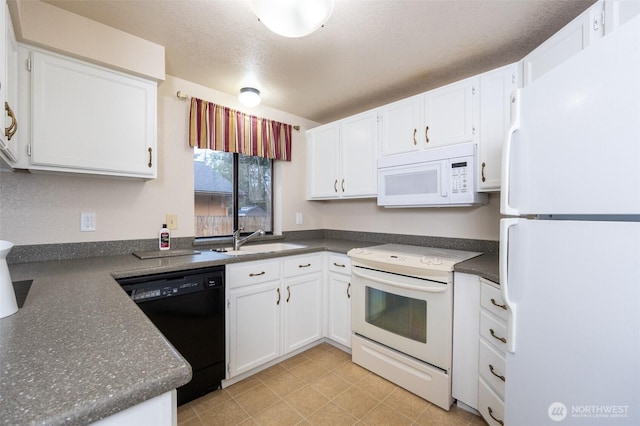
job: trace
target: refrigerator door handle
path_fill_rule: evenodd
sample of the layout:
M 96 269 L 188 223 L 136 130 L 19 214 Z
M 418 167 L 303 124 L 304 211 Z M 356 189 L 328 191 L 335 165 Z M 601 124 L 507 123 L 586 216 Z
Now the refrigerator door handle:
M 510 99 L 512 116 L 511 123 L 507 133 L 505 142 L 503 146 L 502 159 L 502 176 L 501 201 L 500 210 L 503 215 L 519 216 L 520 214 L 517 209 L 509 204 L 510 181 L 512 136 L 520 127 L 520 89 L 516 89 L 512 94 Z
M 509 236 L 509 229 L 517 225 L 521 219 L 515 218 L 509 218 L 500 220 L 500 235 L 499 258 L 499 264 L 500 286 L 502 298 L 508 309 L 507 340 L 507 350 L 512 353 L 515 353 L 516 347 L 516 330 L 517 308 L 517 304 L 512 301 L 509 296 L 508 268 Z

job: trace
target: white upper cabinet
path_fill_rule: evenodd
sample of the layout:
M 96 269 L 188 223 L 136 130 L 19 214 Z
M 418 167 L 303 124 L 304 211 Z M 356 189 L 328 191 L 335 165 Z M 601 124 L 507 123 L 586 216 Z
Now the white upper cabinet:
M 379 113 L 381 124 L 381 154 L 384 156 L 413 151 L 421 149 L 424 143 L 424 132 L 422 126 L 424 110 L 424 95 L 418 95 L 383 106 L 379 109 Z
M 604 1 L 600 0 L 572 21 L 530 53 L 523 59 L 524 73 L 524 86 L 535 80 L 567 59 L 585 48 L 598 38 L 604 35 L 604 25 L 603 21 Z
M 415 96 L 383 106 L 379 110 L 381 125 L 381 152 L 383 156 L 391 155 L 458 143 L 477 141 L 477 94 L 478 82 L 477 78 L 473 77 Z
M 20 47 L 20 56 L 25 65 L 21 83 L 29 105 L 20 110 L 29 114 L 28 136 L 23 133 L 27 153 L 30 157 L 24 169 L 145 178 L 155 178 L 157 171 L 156 131 L 157 101 L 157 82 L 140 78 L 74 59 L 36 49 Z
M 516 63 L 480 75 L 479 80 L 480 89 L 478 162 L 479 186 L 479 191 L 499 191 L 501 184 L 501 168 L 502 148 L 506 133 L 510 125 L 511 115 L 511 105 L 510 100 L 511 94 L 519 85 L 518 67 Z
M 17 53 L 17 45 L 9 12 L 5 2 L 3 1 L 0 7 L 0 34 L 4 34 L 5 38 L 0 43 L 0 48 L 5 50 L 0 52 L 0 105 L 4 105 L 4 125 L 2 131 L 0 131 L 0 155 L 8 164 L 12 165 L 19 159 L 18 133 L 18 122 L 16 117 L 18 101 L 17 64 L 18 64 Z
M 372 110 L 325 125 L 310 129 L 307 133 L 307 199 L 313 200 L 345 198 L 358 198 L 375 197 L 377 193 L 377 116 L 376 111 Z
M 477 127 L 475 118 L 478 82 L 477 77 L 473 77 L 430 91 L 426 93 L 424 99 L 425 104 L 424 123 L 424 147 L 428 148 L 465 142 L 476 142 Z

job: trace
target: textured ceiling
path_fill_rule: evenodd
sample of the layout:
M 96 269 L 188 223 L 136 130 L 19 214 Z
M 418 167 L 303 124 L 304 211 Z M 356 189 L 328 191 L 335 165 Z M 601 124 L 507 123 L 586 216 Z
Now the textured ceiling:
M 422 92 L 520 59 L 592 4 L 592 0 L 336 0 L 333 14 L 324 27 L 307 37 L 290 39 L 273 34 L 257 20 L 246 0 L 45 0 L 45 2 L 165 46 L 167 74 L 233 95 L 246 85 L 254 86 L 262 92 L 262 104 L 322 123 L 337 119 Z

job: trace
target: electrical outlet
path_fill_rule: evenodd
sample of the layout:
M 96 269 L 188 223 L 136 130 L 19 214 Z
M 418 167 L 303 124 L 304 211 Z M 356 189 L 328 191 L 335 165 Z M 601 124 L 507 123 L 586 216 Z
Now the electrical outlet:
M 303 217 L 301 212 L 297 212 L 295 216 L 295 222 L 297 225 L 301 225 L 303 222 Z
M 166 216 L 166 220 L 167 228 L 170 230 L 177 230 L 178 228 L 178 218 L 177 214 L 167 214 Z
M 80 217 L 80 232 L 91 232 L 96 231 L 96 213 L 92 212 L 81 212 Z

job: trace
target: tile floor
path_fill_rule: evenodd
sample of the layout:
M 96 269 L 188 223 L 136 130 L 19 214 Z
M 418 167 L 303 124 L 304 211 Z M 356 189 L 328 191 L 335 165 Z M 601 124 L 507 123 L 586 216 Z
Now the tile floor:
M 482 418 L 454 406 L 447 412 L 407 391 L 352 363 L 350 355 L 328 344 L 324 343 L 224 389 L 213 392 L 178 408 L 178 426 L 224 425 L 328 425 L 332 426 L 347 425 L 487 425 Z

